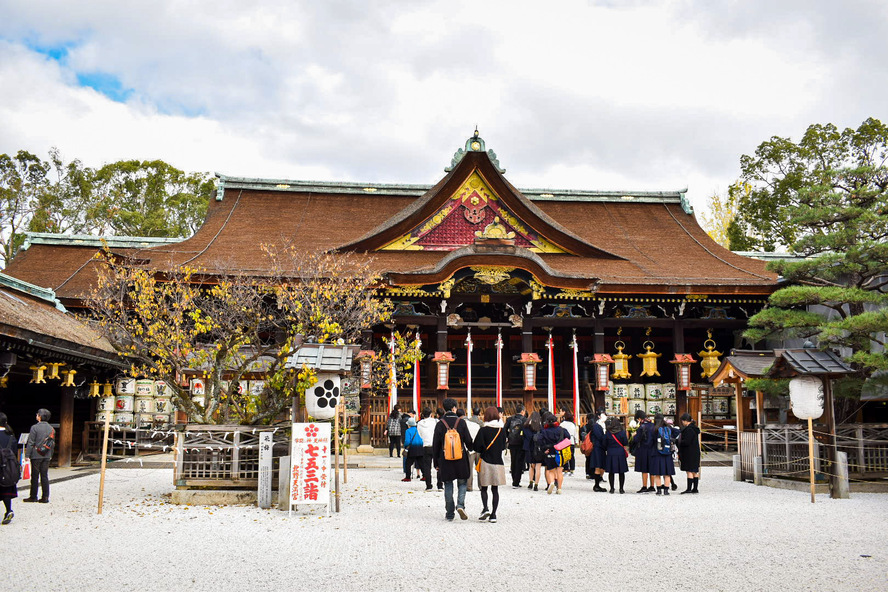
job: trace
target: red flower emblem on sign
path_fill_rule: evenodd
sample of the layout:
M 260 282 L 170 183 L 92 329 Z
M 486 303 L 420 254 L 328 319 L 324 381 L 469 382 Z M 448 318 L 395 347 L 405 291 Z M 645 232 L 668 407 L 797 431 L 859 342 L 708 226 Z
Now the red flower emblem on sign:
M 306 435 L 309 437 L 316 437 L 319 432 L 318 428 L 317 427 L 313 425 L 309 425 L 309 426 L 305 428 Z

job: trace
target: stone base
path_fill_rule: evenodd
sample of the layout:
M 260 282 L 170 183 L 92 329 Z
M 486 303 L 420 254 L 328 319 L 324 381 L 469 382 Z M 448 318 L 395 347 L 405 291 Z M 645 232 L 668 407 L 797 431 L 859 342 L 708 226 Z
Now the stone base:
M 172 492 L 171 499 L 171 503 L 179 505 L 208 505 L 212 506 L 235 505 L 255 505 L 257 502 L 257 492 L 248 490 L 195 490 L 177 489 Z M 272 494 L 272 506 L 276 505 L 277 495 L 274 491 Z
M 374 454 L 374 450 L 373 446 L 369 445 L 359 445 L 356 450 L 358 454 Z

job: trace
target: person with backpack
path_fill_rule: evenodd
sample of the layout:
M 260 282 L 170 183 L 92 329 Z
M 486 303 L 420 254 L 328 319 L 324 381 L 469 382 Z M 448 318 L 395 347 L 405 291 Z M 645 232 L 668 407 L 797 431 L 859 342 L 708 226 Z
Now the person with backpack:
M 635 457 L 634 472 L 641 473 L 642 479 L 642 488 L 635 493 L 643 494 L 655 492 L 652 481 L 649 487 L 649 472 L 650 456 L 652 452 L 654 440 L 653 434 L 654 430 L 653 426 L 648 419 L 645 411 L 638 409 L 635 413 L 635 419 L 638 423 L 638 427 L 630 443 L 630 453 Z
M 31 461 L 31 474 L 30 495 L 22 502 L 32 502 L 49 503 L 49 488 L 48 470 L 55 443 L 55 429 L 47 423 L 51 417 L 51 412 L 42 408 L 37 411 L 36 418 L 38 423 L 31 427 L 27 441 L 26 454 Z M 39 485 L 42 495 L 38 500 L 37 495 Z
M 628 448 L 629 440 L 622 421 L 616 417 L 608 417 L 606 424 L 607 428 L 606 439 L 606 459 L 605 466 L 608 476 L 611 494 L 615 494 L 615 474 L 619 474 L 619 493 L 624 494 L 625 475 L 628 470 Z
M 2 498 L 5 510 L 3 518 L 0 524 L 7 525 L 12 521 L 14 514 L 12 507 L 12 500 L 17 497 L 17 484 L 21 475 L 21 467 L 17 452 L 18 448 L 17 440 L 13 431 L 9 425 L 6 413 L 0 413 L 0 498 Z
M 575 463 L 576 445 L 578 442 L 578 429 L 575 423 L 573 414 L 566 411 L 560 424 L 570 435 L 571 444 L 570 445 L 570 458 L 564 466 L 564 470 L 567 475 L 573 475 L 575 468 Z
M 454 521 L 455 512 L 459 513 L 461 520 L 469 518 L 465 511 L 465 497 L 468 479 L 472 477 L 469 463 L 468 452 L 473 446 L 473 441 L 464 419 L 457 416 L 457 401 L 448 397 L 443 403 L 445 413 L 435 428 L 433 440 L 433 454 L 440 469 L 440 476 L 444 484 L 445 512 L 445 520 Z M 453 498 L 454 480 L 457 485 L 457 494 L 456 505 Z
M 423 440 L 418 431 L 416 422 L 413 417 L 409 417 L 406 423 L 407 428 L 404 434 L 404 445 L 406 453 L 405 460 L 405 478 L 401 480 L 404 482 L 410 482 L 412 472 L 415 466 L 417 471 L 421 471 L 422 459 L 424 452 Z
M 678 453 L 681 470 L 686 472 L 687 478 L 687 489 L 680 494 L 690 493 L 694 494 L 698 493 L 701 458 L 700 441 L 700 431 L 690 414 L 685 413 L 680 416 L 680 422 L 682 426 L 678 440 Z
M 499 498 L 498 487 L 506 484 L 505 468 L 503 461 L 503 453 L 506 447 L 507 437 L 499 412 L 495 407 L 491 406 L 486 409 L 483 416 L 483 424 L 473 442 L 474 449 L 480 456 L 478 464 L 478 479 L 483 507 L 479 520 L 487 520 L 492 523 L 497 522 L 497 511 L 499 504 Z M 488 511 L 488 486 L 491 491 L 492 505 Z
M 437 418 L 431 416 L 432 410 L 426 407 L 421 411 L 422 418 L 417 424 L 417 430 L 423 442 L 423 455 L 421 461 L 421 471 L 426 485 L 425 492 L 433 491 L 431 472 L 432 464 L 433 439 L 435 426 L 438 422 Z
M 391 411 L 387 421 L 387 426 L 383 436 L 388 436 L 389 440 L 389 458 L 393 457 L 393 452 L 397 450 L 396 456 L 401 457 L 401 439 L 400 408 L 396 405 Z
M 510 458 L 510 472 L 512 480 L 512 488 L 519 488 L 522 474 L 525 468 L 525 458 L 524 447 L 523 428 L 526 418 L 526 413 L 524 405 L 520 403 L 516 406 L 516 413 L 507 420 L 505 426 L 505 430 L 508 440 L 508 447 Z
M 570 452 L 570 435 L 568 431 L 561 427 L 554 414 L 548 413 L 544 421 L 544 426 L 538 436 L 540 445 L 544 453 L 544 462 L 546 470 L 547 493 L 561 493 L 563 482 L 563 468 L 569 458 Z
M 523 447 L 526 460 L 528 464 L 529 478 L 528 489 L 538 490 L 538 484 L 540 479 L 544 454 L 539 444 L 539 434 L 542 429 L 542 424 L 541 417 L 539 412 L 534 412 L 526 419 L 523 429 L 524 442 Z
M 669 495 L 671 476 L 675 474 L 674 464 L 672 456 L 672 428 L 666 423 L 663 414 L 659 413 L 654 416 L 652 435 L 653 439 L 648 464 L 649 473 L 655 487 L 657 495 Z M 661 487 L 661 477 L 663 483 Z

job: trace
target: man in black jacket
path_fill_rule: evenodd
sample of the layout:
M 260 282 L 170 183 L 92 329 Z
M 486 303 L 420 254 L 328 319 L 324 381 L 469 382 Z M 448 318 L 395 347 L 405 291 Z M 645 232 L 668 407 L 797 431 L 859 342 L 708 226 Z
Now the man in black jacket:
M 465 497 L 468 479 L 472 477 L 468 451 L 472 449 L 472 439 L 465 421 L 456 415 L 457 403 L 453 398 L 444 399 L 443 406 L 446 412 L 435 428 L 433 440 L 433 454 L 439 466 L 441 479 L 444 483 L 445 517 L 448 521 L 452 521 L 455 516 L 454 509 L 463 521 L 469 517 L 465 511 Z M 445 459 L 445 437 L 449 428 L 455 429 L 461 441 L 461 458 L 454 460 Z M 456 479 L 458 491 L 455 505 L 453 497 L 453 483 Z
M 510 468 L 513 488 L 520 488 L 521 477 L 525 469 L 525 458 L 523 446 L 523 440 L 522 429 L 526 419 L 526 413 L 524 405 L 519 403 L 516 408 L 516 414 L 508 418 L 504 427 L 508 438 L 508 447 L 511 460 Z
M 38 409 L 36 416 L 38 423 L 31 427 L 27 441 L 26 454 L 31 461 L 31 474 L 30 495 L 22 502 L 32 502 L 49 503 L 49 487 L 48 470 L 54 445 L 54 428 L 47 423 L 52 414 L 46 409 Z M 48 437 L 52 437 L 50 449 L 42 453 L 38 450 L 38 446 L 45 441 Z M 43 496 L 38 500 L 37 495 L 39 482 Z

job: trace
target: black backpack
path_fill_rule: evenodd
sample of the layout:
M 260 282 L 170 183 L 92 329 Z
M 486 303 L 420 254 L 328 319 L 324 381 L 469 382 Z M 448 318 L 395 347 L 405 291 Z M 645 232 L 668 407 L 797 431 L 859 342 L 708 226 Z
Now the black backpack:
M 0 451 L 0 486 L 6 487 L 15 486 L 21 478 L 21 467 L 15 452 L 9 448 L 3 447 Z
M 508 435 L 508 442 L 510 447 L 515 447 L 523 444 L 523 434 L 522 430 L 523 426 L 523 418 L 516 416 L 511 419 Z
M 671 432 L 669 428 L 665 427 L 658 428 L 657 445 L 657 452 L 663 455 L 672 455 L 671 437 Z
M 646 441 L 647 431 L 643 426 L 645 425 L 643 424 L 638 427 L 635 433 L 630 444 L 630 453 L 634 456 L 636 456 L 640 448 L 644 447 Z
M 532 453 L 534 462 L 543 462 L 539 459 L 543 459 L 545 456 L 545 447 L 541 443 L 541 434 L 538 432 L 533 435 L 533 444 Z
M 54 440 L 55 432 L 53 427 L 51 433 L 51 434 L 42 440 L 40 443 L 36 444 L 35 449 L 38 454 L 42 456 L 46 456 L 54 449 L 55 443 L 55 438 Z

